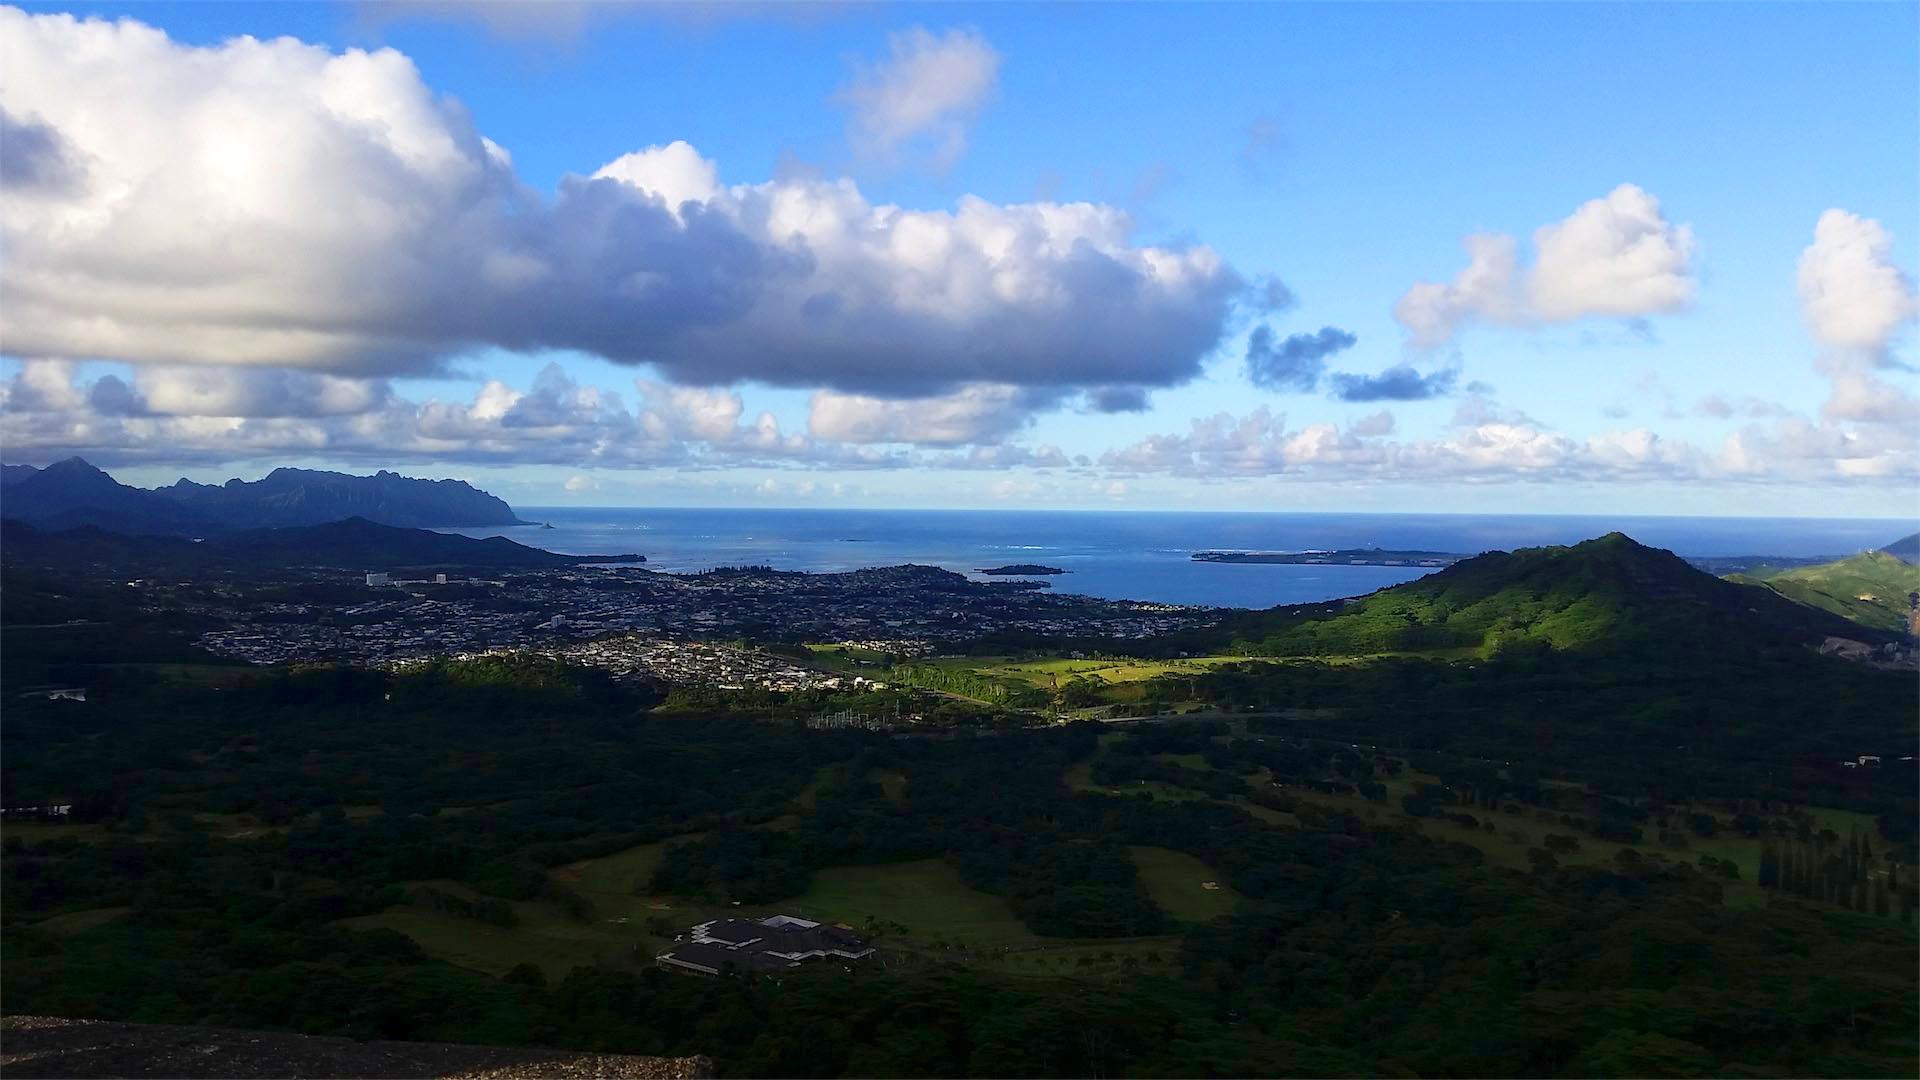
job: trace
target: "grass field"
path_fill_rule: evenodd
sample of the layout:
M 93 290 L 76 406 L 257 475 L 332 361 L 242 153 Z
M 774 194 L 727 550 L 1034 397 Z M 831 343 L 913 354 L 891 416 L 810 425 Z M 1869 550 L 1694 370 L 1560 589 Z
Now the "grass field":
M 1094 677 L 1113 684 L 1136 682 L 1167 675 L 1199 675 L 1224 664 L 1248 661 L 1247 657 L 1209 656 L 1165 661 L 1153 660 L 1109 660 L 1056 658 L 1033 660 L 1010 660 L 1002 658 L 951 658 L 940 662 L 947 665 L 967 668 L 986 676 L 1015 678 L 1045 690 L 1074 676 Z
M 812 918 L 864 928 L 872 919 L 894 924 L 885 931 L 891 945 L 903 946 L 953 945 L 977 950 L 1032 946 L 1044 940 L 1029 932 L 1001 898 L 969 888 L 944 860 L 933 859 L 875 866 L 833 868 L 816 873 L 811 890 L 783 908 Z
M 50 917 L 32 925 L 37 929 L 60 935 L 75 934 L 101 926 L 118 919 L 132 911 L 131 907 L 121 906 L 70 912 Z
M 101 839 L 109 834 L 103 825 L 92 823 L 74 823 L 39 821 L 10 821 L 0 826 L 0 837 L 17 838 L 26 843 L 37 843 L 49 840 L 71 838 L 89 841 Z
M 1813 566 L 1730 575 L 1730 580 L 1765 586 L 1795 601 L 1830 612 L 1871 627 L 1893 631 L 1906 629 L 1910 615 L 1908 594 L 1920 589 L 1920 568 L 1884 552 L 1867 552 L 1834 562 Z
M 954 960 L 1011 974 L 1102 977 L 1117 976 L 1128 962 L 1150 966 L 1169 961 L 1178 952 L 1178 938 L 1170 935 L 1108 940 L 1051 938 L 1035 935 L 1024 926 L 1000 897 L 973 890 L 941 859 L 874 866 L 834 868 L 820 872 L 806 895 L 776 908 L 823 921 L 840 922 L 866 932 L 870 919 L 880 920 L 877 943 L 883 949 L 906 955 Z
M 405 934 L 436 958 L 498 976 L 526 962 L 557 978 L 575 966 L 596 963 L 645 964 L 671 941 L 647 930 L 648 917 L 664 917 L 675 932 L 711 918 L 785 913 L 848 926 L 870 934 L 894 963 L 952 960 L 1018 974 L 1104 977 L 1118 974 L 1126 963 L 1166 963 L 1179 948 L 1173 936 L 1111 940 L 1045 938 L 1029 932 L 1001 898 L 969 888 L 946 862 L 937 859 L 876 866 L 830 868 L 817 874 L 807 894 L 775 904 L 715 907 L 674 897 L 634 895 L 632 889 L 652 872 L 669 845 L 687 837 L 556 868 L 554 878 L 593 901 L 596 910 L 590 922 L 570 919 L 553 905 L 540 902 L 511 903 L 520 924 L 506 929 L 412 905 L 399 905 L 381 913 L 344 920 L 342 925 L 360 929 L 389 928 Z M 1148 857 L 1165 884 L 1186 872 L 1185 867 Z M 416 882 L 471 899 L 479 895 L 457 882 Z
M 346 920 L 343 924 L 362 929 L 385 927 L 407 934 L 432 956 L 499 976 L 522 962 L 535 964 L 554 978 L 574 967 L 599 962 L 644 962 L 667 944 L 671 937 L 652 934 L 646 926 L 649 916 L 665 917 L 676 931 L 720 913 L 679 899 L 640 894 L 670 845 L 696 840 L 699 833 L 558 867 L 550 872 L 555 881 L 593 902 L 594 914 L 586 921 L 572 919 L 553 904 L 542 902 L 510 902 L 519 922 L 515 927 L 501 927 L 412 905 L 400 905 L 378 914 Z M 470 900 L 480 895 L 455 881 L 417 882 Z
M 1206 794 L 1189 789 L 1157 781 L 1144 781 L 1122 788 L 1107 787 L 1095 783 L 1092 778 L 1093 761 L 1100 755 L 1097 751 L 1093 757 L 1069 767 L 1063 775 L 1063 781 L 1070 790 L 1115 795 L 1137 796 L 1144 793 L 1159 801 L 1181 802 L 1209 799 Z M 1170 759 L 1185 764 L 1190 760 L 1200 763 L 1195 767 L 1203 770 L 1209 768 L 1199 755 L 1166 755 Z M 1125 737 L 1124 732 L 1110 731 L 1099 735 L 1099 742 L 1102 750 L 1116 740 Z
M 804 647 L 816 654 L 816 658 L 825 663 L 836 664 L 843 660 L 871 664 L 881 664 L 886 655 L 878 651 L 862 647 L 832 643 L 809 643 Z
M 670 841 L 643 845 L 610 855 L 565 865 L 555 869 L 551 875 L 558 881 L 598 902 L 603 898 L 631 900 L 641 895 L 653 873 L 672 844 L 697 840 L 701 834 L 693 834 Z
M 571 937 L 544 932 L 540 926 L 495 927 L 475 920 L 404 906 L 381 913 L 342 920 L 341 925 L 362 930 L 381 928 L 398 931 L 415 941 L 425 952 L 441 960 L 498 977 L 522 963 L 534 964 L 550 978 L 563 977 L 571 968 L 625 958 L 633 943 L 590 936 Z M 515 905 L 516 910 L 544 905 Z
M 1140 873 L 1142 883 L 1155 903 L 1174 918 L 1188 922 L 1205 922 L 1231 913 L 1240 899 L 1239 895 L 1219 879 L 1221 875 L 1193 856 L 1166 848 L 1135 846 L 1129 848 L 1130 855 Z

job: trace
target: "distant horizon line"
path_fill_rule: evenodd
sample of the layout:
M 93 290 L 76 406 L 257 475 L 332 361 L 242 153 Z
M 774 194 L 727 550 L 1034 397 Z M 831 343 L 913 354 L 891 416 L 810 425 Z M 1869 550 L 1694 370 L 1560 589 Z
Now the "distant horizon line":
M 1313 516 L 1574 519 L 1811 521 L 1903 523 L 1920 526 L 1920 511 L 1910 516 L 1705 514 L 1493 512 L 1442 511 L 1210 509 L 1196 508 L 1107 507 L 900 507 L 776 505 L 716 505 L 680 506 L 597 504 L 513 504 L 516 513 L 538 511 L 590 511 L 595 510 L 705 512 L 725 511 L 744 512 L 782 511 L 844 513 L 1067 514 L 1116 514 L 1139 515 L 1209 514 L 1251 516 Z M 526 521 L 518 525 L 537 526 L 544 522 Z M 471 526 L 466 528 L 519 527 L 517 526 Z

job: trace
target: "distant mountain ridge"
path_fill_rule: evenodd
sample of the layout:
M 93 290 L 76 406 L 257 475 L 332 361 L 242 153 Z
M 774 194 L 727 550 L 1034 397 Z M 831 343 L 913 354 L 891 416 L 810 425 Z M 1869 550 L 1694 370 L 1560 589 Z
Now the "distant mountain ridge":
M 1909 596 L 1920 591 L 1920 567 L 1885 548 L 1818 565 L 1779 570 L 1751 575 L 1731 575 L 1729 579 L 1766 588 L 1799 603 L 1833 613 L 1863 625 L 1889 631 L 1904 631 L 1915 625 L 1915 612 Z
M 236 530 L 316 525 L 357 517 L 394 527 L 417 528 L 523 524 L 507 503 L 462 481 L 413 479 L 383 470 L 369 477 L 327 471 L 279 468 L 257 481 L 230 480 L 224 485 L 205 485 L 184 479 L 154 491 L 125 485 L 76 456 L 38 470 L 27 466 L 7 466 L 0 494 L 0 515 L 56 530 L 89 525 L 122 533 L 203 535 Z
M 1920 564 L 1920 532 L 1916 532 L 1893 542 L 1880 549 L 1883 552 L 1910 564 Z
M 474 538 L 419 529 L 393 527 L 357 518 L 317 525 L 234 531 L 200 541 L 178 537 L 125 535 L 89 525 L 53 533 L 13 519 L 0 524 L 0 556 L 7 564 L 60 573 L 104 569 L 129 576 L 203 572 L 214 570 L 257 572 L 299 567 L 376 571 L 442 569 L 524 570 L 557 568 L 603 562 L 645 562 L 640 554 L 564 555 L 522 545 L 502 537 Z
M 1431 575 L 1351 601 L 1258 613 L 1234 622 L 1244 650 L 1275 655 L 1318 655 L 1473 648 L 1489 656 L 1515 647 L 1600 652 L 1816 646 L 1829 636 L 1877 640 L 1886 636 L 1825 611 L 1805 607 L 1766 588 L 1715 578 L 1668 551 L 1647 547 L 1618 532 L 1568 547 L 1548 547 L 1482 554 Z
M 458 480 L 412 479 L 383 469 L 368 478 L 328 471 L 278 468 L 258 481 L 231 480 L 220 486 L 198 484 L 185 479 L 155 492 L 187 506 L 201 509 L 220 520 L 243 522 L 249 527 L 276 527 L 317 524 L 355 517 L 398 527 L 478 526 L 520 523 L 510 506 L 498 498 Z

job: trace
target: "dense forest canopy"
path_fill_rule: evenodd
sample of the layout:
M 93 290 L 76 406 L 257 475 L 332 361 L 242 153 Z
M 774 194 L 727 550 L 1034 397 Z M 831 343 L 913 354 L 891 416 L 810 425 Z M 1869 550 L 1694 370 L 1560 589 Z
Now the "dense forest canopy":
M 1816 653 L 1831 617 L 1613 537 L 1584 546 L 1479 559 L 1351 604 L 1244 615 L 1208 632 L 1241 640 L 1242 654 L 1197 660 L 1061 659 L 1063 647 L 994 665 L 837 647 L 782 647 L 790 660 L 871 674 L 890 685 L 785 692 L 625 681 L 529 652 L 394 667 L 217 665 L 183 643 L 191 622 L 129 604 L 127 590 L 7 568 L 6 684 L 84 686 L 87 701 L 10 697 L 0 747 L 8 807 L 71 806 L 69 814 L 9 813 L 0 850 L 0 991 L 10 1012 L 713 1057 L 724 1075 L 1913 1075 L 1916 1063 L 1916 820 L 1912 675 Z M 698 918 L 791 911 L 847 923 L 878 946 L 873 962 L 709 979 L 663 971 L 652 958 Z M 1184 636 L 1135 648 L 1168 657 L 1191 645 Z M 288 593 L 333 585 L 223 584 Z
M 4 736 L 9 797 L 73 795 L 75 825 L 9 829 L 5 847 L 5 990 L 9 1010 L 412 1038 L 535 1043 L 648 1053 L 711 1053 L 727 1074 L 1682 1074 L 1735 1071 L 1904 1076 L 1913 1066 L 1914 937 L 1910 923 L 1778 894 L 1762 909 L 1727 908 L 1719 875 L 1687 860 L 1639 857 L 1521 871 L 1489 865 L 1476 848 L 1311 801 L 1319 776 L 1377 787 L 1401 760 L 1222 724 L 1190 724 L 1103 738 L 1096 725 L 944 738 L 819 731 L 653 708 L 659 699 L 553 663 L 498 660 L 433 665 L 399 675 L 321 667 L 219 685 L 125 677 L 83 708 L 47 701 L 11 710 Z M 690 902 L 773 904 L 800 897 L 824 869 L 945 860 L 968 890 L 1000 899 L 1038 941 L 1117 942 L 1120 965 L 1016 975 L 958 957 L 766 979 L 699 980 L 618 955 L 560 977 L 527 967 L 498 978 L 445 962 L 390 929 L 356 929 L 356 920 L 402 905 L 496 929 L 535 909 L 593 923 L 595 906 L 554 868 L 674 836 L 685 837 L 638 888 Z M 1128 854 L 1134 844 L 1196 858 L 1241 899 L 1227 916 L 1191 923 L 1161 907 Z M 1539 797 L 1539 780 L 1453 761 L 1431 811 L 1446 816 Z M 1094 783 L 1122 785 L 1169 774 L 1207 796 L 1178 801 L 1101 794 L 1062 781 L 1090 761 Z M 1902 867 L 1877 835 L 1873 867 Z

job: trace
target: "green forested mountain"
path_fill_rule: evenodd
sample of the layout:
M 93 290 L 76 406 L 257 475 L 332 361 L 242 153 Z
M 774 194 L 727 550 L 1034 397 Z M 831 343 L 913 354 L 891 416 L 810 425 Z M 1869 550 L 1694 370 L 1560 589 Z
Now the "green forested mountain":
M 1732 644 L 1767 647 L 1813 643 L 1830 634 L 1860 636 L 1861 628 L 1832 615 L 1793 603 L 1772 590 L 1719 579 L 1695 569 L 1671 552 L 1647 547 L 1618 532 L 1576 545 L 1487 553 L 1429 576 L 1343 604 L 1258 613 L 1231 624 L 1241 650 L 1272 655 L 1322 655 L 1474 647 L 1493 652 L 1518 646 L 1599 652 L 1696 650 Z
M 414 479 L 383 470 L 370 477 L 335 472 L 282 468 L 257 481 L 230 480 L 223 485 L 197 484 L 185 479 L 154 491 L 125 485 L 81 458 L 75 456 L 40 469 L 9 465 L 0 480 L 6 516 L 52 531 L 91 526 L 131 534 L 206 536 L 238 530 L 317 525 L 357 518 L 403 528 L 519 524 L 519 520 L 507 503 L 462 481 Z
M 1760 585 L 1802 604 L 1840 615 L 1854 622 L 1884 630 L 1899 631 L 1907 627 L 1912 608 L 1909 595 L 1920 590 L 1920 567 L 1884 549 L 1824 564 L 1753 575 L 1731 575 L 1729 580 Z
M 8 566 L 69 573 L 107 566 L 127 575 L 212 571 L 263 572 L 298 567 L 376 568 L 381 569 L 438 567 L 500 570 L 561 567 L 599 561 L 645 561 L 636 554 L 585 556 L 556 554 L 499 537 L 478 538 L 383 525 L 359 517 L 314 526 L 256 529 L 218 535 L 201 542 L 170 536 L 133 536 L 89 526 L 53 531 L 10 519 L 0 526 Z

